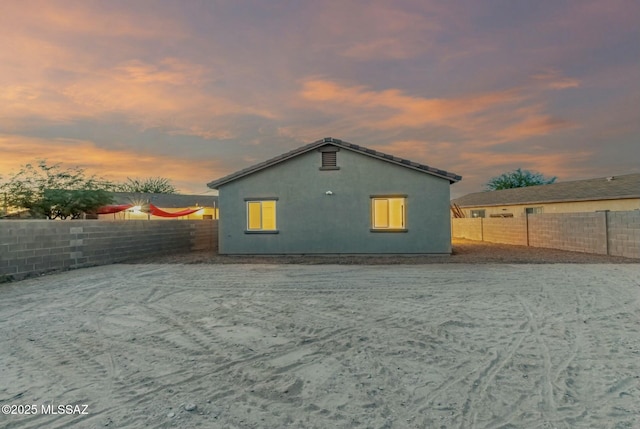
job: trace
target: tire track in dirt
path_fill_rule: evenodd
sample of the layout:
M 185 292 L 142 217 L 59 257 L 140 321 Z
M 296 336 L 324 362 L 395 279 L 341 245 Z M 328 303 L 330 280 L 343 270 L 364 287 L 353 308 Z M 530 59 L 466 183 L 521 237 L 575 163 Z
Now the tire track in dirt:
M 151 266 L 118 266 L 66 273 L 58 278 L 61 288 L 49 287 L 39 296 L 33 290 L 44 283 L 26 280 L 25 296 L 12 286 L 6 296 L 16 305 L 39 303 L 12 324 L 3 311 L 3 288 L 0 293 L 0 340 L 19 351 L 12 355 L 0 350 L 0 366 L 10 364 L 14 374 L 39 373 L 40 380 L 13 376 L 10 390 L 0 388 L 0 397 L 11 398 L 22 392 L 28 402 L 58 391 L 58 400 L 92 400 L 91 415 L 76 419 L 13 419 L 11 428 L 158 427 L 334 427 L 338 428 L 497 427 L 628 427 L 640 415 L 636 399 L 640 393 L 633 371 L 637 368 L 639 299 L 605 267 L 518 267 L 430 267 L 350 267 L 327 275 L 327 267 L 243 267 L 177 266 L 175 270 Z M 73 353 L 76 360 L 94 359 L 74 374 L 54 362 L 63 353 Z M 21 341 L 16 329 L 50 338 L 51 350 Z M 82 350 L 57 346 L 54 342 L 71 340 Z M 197 412 L 186 412 L 181 405 L 190 401 L 198 404 Z M 549 393 L 555 402 L 555 416 L 546 409 Z M 98 287 L 83 285 L 84 281 L 103 284 Z M 544 287 L 551 279 L 554 288 Z
M 543 360 L 544 370 L 541 380 L 541 395 L 543 399 L 544 412 L 548 412 L 552 416 L 551 420 L 556 421 L 557 408 L 554 397 L 554 387 L 552 381 L 553 377 L 552 372 L 553 372 L 549 349 L 540 332 L 537 319 L 534 316 L 530 307 L 522 297 L 518 297 L 526 315 L 531 332 L 539 346 Z
M 522 333 L 522 331 L 530 325 L 524 324 L 519 327 L 518 331 L 513 332 L 514 339 L 512 343 L 508 345 L 504 353 L 496 352 L 495 357 L 488 362 L 480 371 L 477 376 L 471 383 L 471 387 L 467 394 L 467 397 L 463 406 L 461 416 L 460 428 L 476 428 L 478 403 L 484 400 L 488 389 L 494 381 L 496 377 L 505 366 L 511 362 L 515 354 L 520 348 L 523 342 L 528 336 L 528 332 Z

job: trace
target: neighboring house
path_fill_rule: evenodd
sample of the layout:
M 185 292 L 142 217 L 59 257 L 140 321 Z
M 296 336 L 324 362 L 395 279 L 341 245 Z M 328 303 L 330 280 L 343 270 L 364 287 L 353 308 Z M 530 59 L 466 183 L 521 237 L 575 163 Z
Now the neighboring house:
M 152 193 L 118 192 L 112 192 L 114 201 L 111 205 L 103 207 L 98 211 L 98 218 L 110 220 L 161 219 L 218 219 L 218 211 L 217 196 L 189 195 Z
M 640 209 L 640 173 L 555 183 L 551 184 L 494 191 L 488 191 L 469 194 L 451 201 L 452 205 L 457 205 L 462 211 L 466 217 L 518 217 L 526 214 L 549 213 L 589 212 L 598 211 L 627 211 Z
M 332 138 L 326 138 L 211 182 L 208 187 L 219 190 L 220 221 L 219 226 L 219 251 L 223 254 L 451 254 L 449 204 L 450 184 L 461 180 L 458 175 Z

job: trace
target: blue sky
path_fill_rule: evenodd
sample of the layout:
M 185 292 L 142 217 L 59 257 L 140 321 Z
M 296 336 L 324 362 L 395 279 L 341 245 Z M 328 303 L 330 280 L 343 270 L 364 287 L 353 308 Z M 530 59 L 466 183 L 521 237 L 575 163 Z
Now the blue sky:
M 463 175 L 463 180 L 451 188 L 453 197 L 480 190 L 491 177 L 516 168 L 532 169 L 562 181 L 640 171 L 640 4 L 636 1 L 341 1 L 192 1 L 25 1 L 0 3 L 0 173 L 4 178 L 24 164 L 42 159 L 79 167 L 112 180 L 153 176 L 169 177 L 183 193 L 207 193 L 206 182 L 328 135 Z

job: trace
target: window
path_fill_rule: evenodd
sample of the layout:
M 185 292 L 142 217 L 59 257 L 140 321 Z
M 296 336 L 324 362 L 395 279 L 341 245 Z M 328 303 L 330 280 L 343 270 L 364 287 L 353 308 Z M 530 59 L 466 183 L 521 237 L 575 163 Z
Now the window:
M 400 197 L 372 196 L 372 213 L 371 217 L 372 231 L 406 231 L 406 226 L 405 217 L 406 216 L 405 203 L 406 197 Z
M 276 200 L 251 200 L 247 202 L 247 232 L 258 231 L 276 231 Z
M 485 218 L 486 214 L 486 213 L 485 209 L 481 209 L 477 210 L 471 210 L 470 214 L 472 218 Z
M 543 212 L 543 207 L 529 207 L 525 209 L 525 213 L 528 214 L 542 214 Z

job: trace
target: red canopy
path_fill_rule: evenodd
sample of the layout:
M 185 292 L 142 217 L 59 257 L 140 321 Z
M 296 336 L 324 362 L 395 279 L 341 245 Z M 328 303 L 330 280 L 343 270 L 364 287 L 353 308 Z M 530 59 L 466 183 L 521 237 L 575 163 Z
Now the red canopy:
M 124 205 L 111 205 L 100 207 L 97 212 L 97 214 L 108 214 L 117 213 L 128 209 L 134 206 L 130 204 L 126 204 Z
M 202 209 L 201 208 L 191 209 L 186 209 L 181 211 L 175 212 L 167 212 L 162 210 L 158 208 L 152 204 L 149 204 L 149 212 L 151 215 L 163 217 L 177 217 L 186 216 L 194 213 Z

